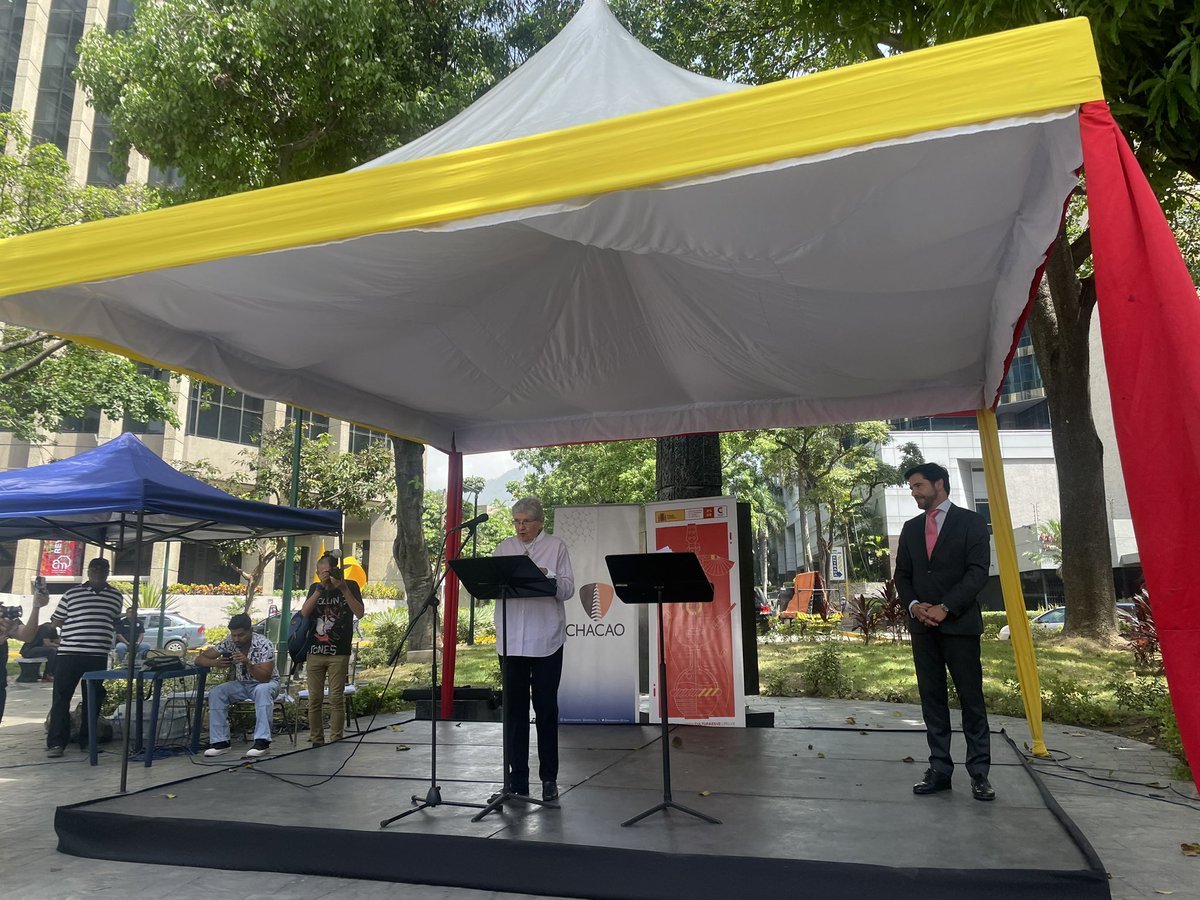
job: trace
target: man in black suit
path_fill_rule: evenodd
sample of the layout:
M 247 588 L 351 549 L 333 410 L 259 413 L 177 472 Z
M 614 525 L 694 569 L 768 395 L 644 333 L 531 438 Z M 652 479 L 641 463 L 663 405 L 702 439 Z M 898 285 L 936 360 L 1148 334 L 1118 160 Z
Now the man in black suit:
M 901 532 L 894 578 L 900 598 L 908 607 L 912 650 L 930 752 L 930 767 L 912 791 L 920 796 L 950 789 L 953 764 L 950 753 L 951 725 L 947 689 L 947 669 L 953 679 L 961 703 L 963 728 L 967 744 L 966 768 L 971 778 L 973 798 L 989 801 L 996 795 L 988 779 L 990 767 L 990 734 L 983 693 L 980 645 L 983 623 L 978 595 L 988 579 L 990 559 L 989 531 L 982 516 L 952 504 L 948 499 L 949 477 L 945 468 L 933 462 L 911 468 L 905 476 L 913 498 L 924 513 L 906 522 Z

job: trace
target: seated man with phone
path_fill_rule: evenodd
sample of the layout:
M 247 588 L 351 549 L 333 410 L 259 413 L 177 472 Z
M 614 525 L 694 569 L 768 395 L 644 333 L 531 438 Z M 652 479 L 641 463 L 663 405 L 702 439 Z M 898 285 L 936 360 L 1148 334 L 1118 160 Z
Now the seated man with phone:
M 270 753 L 271 723 L 274 703 L 280 684 L 275 662 L 275 647 L 267 637 L 254 633 L 250 617 L 240 613 L 230 619 L 228 636 L 214 647 L 207 647 L 196 657 L 197 666 L 231 669 L 229 681 L 213 688 L 209 694 L 209 725 L 210 745 L 204 754 L 207 758 L 219 756 L 230 751 L 228 709 L 230 704 L 253 699 L 255 707 L 254 743 L 243 755 L 254 759 Z

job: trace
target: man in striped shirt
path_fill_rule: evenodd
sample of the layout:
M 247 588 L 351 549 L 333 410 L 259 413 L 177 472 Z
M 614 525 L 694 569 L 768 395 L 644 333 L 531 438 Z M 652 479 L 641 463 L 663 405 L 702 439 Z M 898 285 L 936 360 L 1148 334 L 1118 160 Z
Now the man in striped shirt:
M 47 741 L 47 757 L 61 757 L 70 739 L 70 723 L 71 701 L 85 673 L 106 670 L 110 650 L 114 642 L 114 627 L 121 614 L 123 598 L 119 591 L 108 583 L 109 562 L 102 558 L 95 558 L 88 564 L 88 580 L 67 590 L 49 620 L 59 629 L 61 642 L 58 651 Z M 81 749 L 87 748 L 90 723 L 86 691 L 82 691 L 83 715 L 79 737 Z M 48 594 L 36 595 L 30 621 L 24 629 L 36 631 L 41 607 L 48 605 Z

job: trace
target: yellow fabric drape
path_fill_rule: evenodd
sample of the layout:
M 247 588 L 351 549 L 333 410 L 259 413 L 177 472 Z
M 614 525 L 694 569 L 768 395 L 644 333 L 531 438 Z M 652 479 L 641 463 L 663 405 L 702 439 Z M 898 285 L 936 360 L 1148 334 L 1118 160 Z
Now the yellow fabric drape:
M 386 232 L 428 226 L 728 172 L 949 129 L 1067 109 L 1103 95 L 1088 21 L 1069 19 L 954 43 L 849 67 L 580 126 L 418 160 L 0 241 L 0 297 L 69 284 L 93 282 L 236 256 L 284 250 Z
M 991 520 L 999 573 L 1023 703 L 1032 738 L 1032 752 L 1038 756 L 1048 756 L 1043 734 L 1040 683 L 1031 630 L 1021 586 L 995 413 L 990 409 L 982 409 L 977 412 Z

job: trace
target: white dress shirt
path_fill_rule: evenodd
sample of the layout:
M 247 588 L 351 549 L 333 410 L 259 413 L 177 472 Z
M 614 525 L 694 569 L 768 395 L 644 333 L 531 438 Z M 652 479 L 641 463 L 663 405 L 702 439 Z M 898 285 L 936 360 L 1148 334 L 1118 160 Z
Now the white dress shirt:
M 508 598 L 506 612 L 507 648 L 504 642 L 504 625 L 498 600 L 495 616 L 498 654 L 531 657 L 545 657 L 554 654 L 565 642 L 565 613 L 564 602 L 574 595 L 575 590 L 573 570 L 565 542 L 541 531 L 528 545 L 515 536 L 502 541 L 495 549 L 493 556 L 527 555 L 540 568 L 545 569 L 548 577 L 556 579 L 556 597 Z
M 936 507 L 941 514 L 935 517 L 935 526 L 939 537 L 949 510 L 953 505 L 949 498 L 948 498 Z M 909 603 L 908 609 L 910 616 L 914 617 L 913 608 L 921 600 L 915 600 Z

